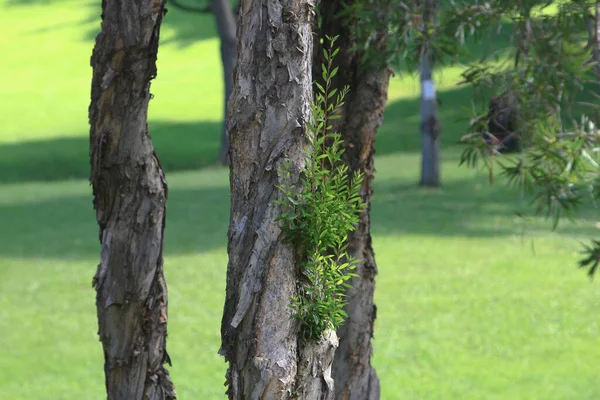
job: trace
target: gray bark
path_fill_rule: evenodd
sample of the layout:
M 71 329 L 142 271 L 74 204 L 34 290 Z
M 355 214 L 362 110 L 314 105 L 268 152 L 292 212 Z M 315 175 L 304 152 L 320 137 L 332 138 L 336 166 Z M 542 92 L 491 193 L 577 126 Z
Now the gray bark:
M 154 152 L 147 124 L 150 82 L 155 76 L 160 26 L 165 2 L 103 0 L 102 5 L 103 17 L 101 31 L 97 37 L 91 61 L 93 72 L 91 102 L 89 110 L 90 130 L 91 178 L 97 220 L 100 229 L 101 259 L 92 283 L 97 292 L 96 300 L 100 338 L 104 351 L 107 396 L 108 400 L 175 399 L 174 386 L 163 363 L 170 362 L 166 349 L 167 323 L 167 290 L 163 272 L 163 245 L 167 192 L 167 185 L 159 161 Z
M 218 32 L 220 40 L 220 48 L 224 79 L 224 120 L 221 137 L 221 147 L 219 157 L 220 162 L 224 165 L 228 163 L 228 158 L 229 138 L 228 140 L 226 121 L 228 114 L 228 101 L 231 95 L 233 83 L 233 72 L 235 65 L 237 56 L 236 23 L 235 16 L 230 6 L 230 0 L 211 0 L 211 7 L 213 14 L 214 12 Z
M 300 277 L 300 267 L 296 255 L 299 251 L 285 241 L 280 226 L 275 220 L 281 213 L 280 206 L 274 202 L 282 197 L 274 185 L 284 183 L 277 171 L 285 160 L 290 160 L 292 181 L 296 181 L 304 164 L 303 148 L 307 145 L 306 128 L 312 95 L 311 76 L 313 0 L 248 0 L 241 3 L 237 62 L 227 124 L 230 141 L 231 220 L 229 230 L 226 296 L 221 330 L 222 342 L 220 352 L 229 364 L 227 375 L 227 393 L 230 399 L 333 399 L 333 382 L 330 373 L 338 337 L 331 331 L 317 345 L 306 345 L 298 339 L 297 323 L 292 316 L 290 301 Z
M 377 131 L 382 123 L 388 94 L 389 79 L 392 71 L 387 65 L 370 64 L 366 66 L 361 63 L 362 53 L 355 51 L 355 44 L 351 41 L 353 28 L 340 14 L 346 5 L 352 5 L 354 0 L 347 1 L 334 0 L 329 2 L 322 2 L 320 6 L 322 25 L 318 37 L 341 35 L 336 42 L 339 52 L 335 60 L 339 70 L 333 81 L 333 87 L 340 90 L 348 84 L 351 88 L 346 98 L 342 118 L 333 122 L 334 129 L 342 134 L 345 148 L 344 159 L 351 172 L 357 171 L 362 172 L 364 177 L 361 189 L 361 195 L 367 206 L 361 215 L 355 231 L 349 233 L 348 248 L 350 255 L 359 260 L 355 271 L 359 276 L 351 280 L 352 287 L 346 291 L 348 303 L 345 309 L 349 317 L 338 330 L 340 345 L 335 354 L 333 373 L 336 389 L 336 400 L 378 400 L 380 396 L 380 385 L 375 368 L 370 364 L 373 351 L 371 340 L 373 336 L 376 311 L 374 302 L 375 278 L 377 271 L 370 230 L 370 204 L 373 193 L 375 140 Z M 319 68 L 323 60 L 322 49 L 315 49 L 314 69 Z M 378 37 L 383 38 L 387 32 L 379 32 Z M 384 45 L 385 41 L 375 40 L 378 45 Z

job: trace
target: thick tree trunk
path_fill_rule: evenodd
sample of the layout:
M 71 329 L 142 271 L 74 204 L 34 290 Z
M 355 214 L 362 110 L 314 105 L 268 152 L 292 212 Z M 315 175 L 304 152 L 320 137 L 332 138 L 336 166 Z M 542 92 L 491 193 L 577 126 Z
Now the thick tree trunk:
M 93 76 L 89 113 L 90 125 L 91 182 L 93 187 L 94 201 L 102 246 L 101 260 L 92 283 L 98 292 L 96 300 L 99 326 L 99 336 L 104 348 L 107 398 L 112 400 L 157 399 L 176 399 L 174 387 L 163 363 L 170 362 L 166 350 L 167 322 L 167 291 L 163 273 L 163 244 L 167 191 L 166 181 L 159 162 L 154 152 L 147 124 L 150 81 L 155 77 L 160 26 L 165 0 L 152 2 L 137 0 L 128 1 L 104 0 L 102 4 L 103 16 L 101 31 L 97 38 L 91 61 Z
M 424 186 L 435 187 L 440 186 L 440 126 L 436 109 L 436 92 L 432 77 L 431 61 L 429 52 L 427 52 L 421 57 L 420 68 L 421 92 L 421 126 L 422 148 L 422 159 L 420 185 Z
M 334 128 L 343 135 L 346 150 L 344 157 L 350 171 L 361 171 L 364 177 L 361 195 L 367 206 L 361 217 L 356 230 L 349 235 L 349 253 L 360 261 L 355 271 L 360 276 L 351 280 L 352 288 L 347 291 L 348 299 L 346 310 L 348 317 L 344 324 L 338 329 L 340 344 L 335 354 L 333 376 L 336 383 L 336 398 L 340 400 L 377 400 L 380 396 L 379 382 L 375 369 L 371 365 L 372 346 L 371 342 L 376 314 L 374 302 L 375 277 L 377 270 L 370 232 L 370 203 L 373 192 L 375 140 L 376 133 L 383 120 L 384 111 L 387 100 L 391 70 L 388 66 L 374 65 L 361 70 L 360 66 L 361 55 L 351 50 L 354 44 L 350 41 L 352 29 L 339 14 L 343 7 L 342 1 L 321 2 L 322 30 L 319 37 L 341 35 L 335 43 L 340 50 L 335 62 L 339 67 L 339 71 L 332 84 L 339 89 L 350 84 L 350 91 L 346 99 L 343 116 L 336 123 Z M 313 68 L 319 68 L 323 60 L 321 49 L 315 49 L 315 58 Z
M 373 336 L 376 311 L 374 300 L 375 278 L 377 271 L 370 230 L 370 204 L 373 193 L 375 140 L 375 135 L 383 120 L 384 109 L 387 101 L 388 87 L 391 71 L 387 68 L 374 68 L 363 73 L 355 83 L 353 95 L 349 98 L 345 111 L 345 118 L 343 132 L 346 149 L 345 159 L 351 171 L 360 171 L 365 174 L 361 191 L 361 196 L 368 206 L 361 215 L 356 230 L 349 234 L 349 253 L 360 261 L 355 271 L 360 277 L 351 280 L 352 287 L 347 290 L 348 302 L 346 309 L 348 317 L 344 324 L 339 328 L 340 345 L 334 363 L 334 379 L 336 383 L 337 399 L 350 400 L 375 400 L 380 398 L 379 380 L 370 359 L 373 351 L 371 341 Z
M 220 352 L 229 364 L 227 375 L 228 395 L 230 399 L 333 399 L 333 383 L 330 372 L 338 337 L 331 331 L 317 345 L 306 345 L 299 341 L 297 325 L 290 308 L 290 297 L 295 294 L 300 274 L 297 250 L 283 240 L 283 234 L 276 220 L 283 210 L 274 202 L 282 197 L 274 185 L 283 183 L 277 171 L 286 159 L 291 163 L 292 180 L 296 181 L 304 164 L 303 147 L 307 144 L 306 129 L 312 95 L 311 79 L 312 35 L 311 26 L 314 4 L 313 0 L 257 0 L 242 2 L 240 13 L 241 21 L 238 40 L 238 58 L 229 113 L 231 208 L 228 249 L 229 255 L 226 295 L 222 325 L 222 344 Z
M 234 12 L 232 11 L 229 0 L 211 0 L 211 9 L 215 16 L 217 28 L 220 40 L 220 48 L 224 79 L 224 87 L 225 91 L 224 98 L 224 121 L 222 129 L 221 142 L 221 147 L 219 157 L 220 162 L 224 165 L 228 163 L 228 157 L 229 141 L 227 133 L 228 101 L 232 92 L 233 80 L 233 72 L 237 58 L 236 23 Z

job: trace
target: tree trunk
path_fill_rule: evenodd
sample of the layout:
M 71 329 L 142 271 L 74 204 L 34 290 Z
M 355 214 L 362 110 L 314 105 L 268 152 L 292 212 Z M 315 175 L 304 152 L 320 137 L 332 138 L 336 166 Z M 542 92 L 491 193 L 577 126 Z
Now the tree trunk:
M 222 344 L 220 352 L 229 364 L 227 375 L 228 395 L 230 399 L 333 399 L 333 381 L 330 375 L 337 338 L 334 332 L 328 332 L 320 343 L 308 346 L 299 340 L 297 323 L 293 318 L 290 303 L 300 276 L 300 267 L 295 255 L 300 251 L 284 240 L 280 225 L 275 221 L 282 211 L 275 201 L 282 198 L 275 185 L 284 183 L 277 171 L 286 159 L 291 163 L 292 183 L 297 180 L 304 163 L 304 148 L 307 144 L 306 122 L 309 118 L 312 94 L 311 79 L 312 36 L 311 25 L 314 6 L 314 0 L 256 0 L 242 2 L 240 13 L 241 21 L 238 40 L 238 61 L 234 74 L 234 82 L 229 112 L 231 211 L 229 234 L 226 297 L 222 322 Z
M 337 398 L 345 400 L 377 400 L 380 396 L 379 380 L 370 359 L 373 351 L 371 341 L 373 336 L 376 308 L 374 301 L 375 279 L 377 271 L 370 230 L 370 217 L 371 199 L 373 194 L 375 139 L 375 135 L 382 122 L 387 98 L 391 69 L 376 68 L 367 71 L 362 75 L 359 81 L 355 81 L 354 94 L 347 102 L 345 124 L 343 132 L 346 149 L 345 159 L 351 171 L 360 171 L 365 174 L 360 194 L 368 206 L 361 215 L 356 230 L 349 234 L 349 254 L 360 260 L 355 271 L 360 276 L 351 280 L 352 287 L 347 290 L 348 302 L 346 309 L 348 318 L 338 331 L 340 338 L 340 345 L 334 363 L 334 379 L 337 383 Z
M 341 35 L 336 42 L 339 52 L 335 62 L 339 67 L 339 71 L 333 81 L 333 87 L 340 89 L 349 84 L 351 90 L 346 97 L 343 116 L 335 122 L 334 129 L 340 132 L 344 138 L 345 150 L 344 158 L 351 172 L 360 170 L 364 175 L 361 195 L 367 206 L 365 211 L 361 214 L 357 229 L 349 234 L 349 254 L 360 261 L 355 271 L 360 276 L 351 280 L 352 288 L 347 290 L 348 302 L 346 309 L 348 318 L 338 330 L 340 343 L 335 355 L 333 375 L 336 386 L 336 398 L 340 400 L 377 400 L 380 396 L 379 380 L 370 359 L 373 351 L 371 342 L 376 314 L 374 302 L 375 277 L 377 270 L 370 232 L 370 203 L 373 192 L 375 140 L 376 133 L 382 122 L 387 98 L 391 69 L 384 65 L 373 65 L 361 70 L 361 54 L 352 50 L 354 43 L 350 41 L 352 29 L 340 15 L 343 8 L 342 1 L 321 2 L 322 29 L 318 37 Z M 315 49 L 315 57 L 313 68 L 320 68 L 323 58 L 321 49 Z
M 584 16 L 584 20 L 588 34 L 588 41 L 585 47 L 587 49 L 592 48 L 593 51 L 592 58 L 595 63 L 596 76 L 600 77 L 600 3 L 595 5 L 594 14 L 587 14 Z
M 436 93 L 432 75 L 433 62 L 431 50 L 427 39 L 421 53 L 420 66 L 421 98 L 421 125 L 422 147 L 422 158 L 420 186 L 438 187 L 440 184 L 440 126 L 436 108 Z M 425 0 L 422 18 L 422 27 L 424 34 L 428 31 L 437 16 L 437 0 Z
M 155 77 L 160 26 L 163 14 L 164 0 L 151 2 L 139 0 L 126 1 L 104 0 L 101 31 L 97 38 L 91 61 L 93 76 L 89 113 L 90 125 L 91 180 L 97 219 L 100 228 L 101 258 L 93 283 L 97 293 L 96 299 L 100 339 L 104 348 L 106 386 L 109 400 L 160 399 L 176 399 L 174 387 L 163 363 L 170 362 L 166 349 L 167 323 L 167 290 L 164 278 L 162 257 L 167 191 L 166 181 L 158 159 L 154 152 L 147 124 L 150 81 Z
M 595 4 L 595 11 L 594 32 L 593 53 L 594 61 L 597 63 L 595 67 L 597 76 L 600 77 L 600 3 Z
M 440 126 L 436 109 L 436 92 L 432 77 L 431 60 L 429 50 L 421 57 L 420 68 L 421 92 L 421 125 L 422 147 L 422 160 L 420 186 L 438 187 L 440 184 Z
M 228 115 L 228 100 L 232 92 L 233 80 L 233 72 L 235 65 L 237 56 L 236 23 L 235 16 L 231 8 L 229 0 L 211 0 L 211 7 L 213 14 L 214 12 L 218 32 L 220 40 L 220 48 L 224 78 L 224 87 L 225 91 L 224 102 L 224 121 L 222 129 L 221 142 L 221 147 L 219 157 L 220 162 L 225 165 L 228 163 L 228 155 L 229 141 L 226 128 L 227 124 L 226 120 Z

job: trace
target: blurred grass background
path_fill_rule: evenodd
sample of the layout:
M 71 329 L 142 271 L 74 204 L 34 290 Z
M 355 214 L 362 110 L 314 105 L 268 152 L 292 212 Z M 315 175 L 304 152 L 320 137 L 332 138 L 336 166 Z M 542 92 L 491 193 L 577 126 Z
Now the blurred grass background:
M 471 90 L 456 87 L 461 68 L 449 67 L 438 71 L 443 142 L 443 187 L 437 191 L 417 188 L 420 160 L 418 81 L 403 73 L 392 79 L 386 117 L 377 139 L 375 199 L 372 207 L 374 244 L 379 267 L 374 362 L 382 382 L 382 399 L 600 399 L 596 376 L 599 291 L 576 266 L 580 241 L 598 233 L 595 210 L 584 209 L 576 224 L 564 224 L 555 232 L 550 232 L 550 223 L 539 218 L 517 219 L 515 212 L 528 213 L 527 200 L 499 180 L 491 187 L 484 174 L 457 166 L 461 148 L 455 144 L 465 130 Z M 0 0 L 3 21 L 0 27 L 0 84 L 0 269 L 0 399 L 104 399 L 103 356 L 97 333 L 92 277 L 99 259 L 99 243 L 89 184 L 87 112 L 91 80 L 90 55 L 100 24 L 100 1 L 62 0 Z M 167 172 L 169 195 L 165 250 L 170 312 L 168 349 L 173 361 L 172 374 L 180 399 L 223 399 L 225 363 L 217 353 L 224 295 L 229 197 L 228 170 L 216 166 L 222 111 L 222 81 L 218 41 L 212 16 L 185 14 L 170 6 L 161 33 L 157 79 L 153 82 L 149 124 L 157 152 Z

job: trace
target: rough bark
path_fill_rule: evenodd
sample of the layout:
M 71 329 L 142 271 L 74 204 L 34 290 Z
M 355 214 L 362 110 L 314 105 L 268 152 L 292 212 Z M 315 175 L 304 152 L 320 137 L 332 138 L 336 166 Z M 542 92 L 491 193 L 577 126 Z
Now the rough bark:
M 147 124 L 150 81 L 155 77 L 160 26 L 163 14 L 164 0 L 153 1 L 135 0 L 130 1 L 104 0 L 101 31 L 97 37 L 91 61 L 93 76 L 89 113 L 90 125 L 91 180 L 97 219 L 100 228 L 101 258 L 93 283 L 97 293 L 96 299 L 100 339 L 104 348 L 106 388 L 109 400 L 157 399 L 175 399 L 174 386 L 163 363 L 170 362 L 166 349 L 167 323 L 167 290 L 163 272 L 163 259 L 162 255 L 167 193 L 166 181 L 158 159 L 154 152 Z
M 428 48 L 423 48 L 420 63 L 421 103 L 421 124 L 422 152 L 421 175 L 419 184 L 422 186 L 435 187 L 440 186 L 440 124 L 437 114 L 436 97 L 436 93 L 432 75 L 433 62 L 431 52 Z M 436 17 L 436 9 L 437 5 L 435 0 L 425 0 L 425 9 L 423 15 L 423 28 L 426 29 Z
M 218 32 L 220 40 L 220 48 L 224 79 L 224 121 L 222 129 L 221 142 L 221 147 L 219 157 L 221 164 L 228 164 L 228 158 L 229 138 L 228 140 L 226 121 L 228 114 L 228 100 L 232 92 L 233 80 L 233 72 L 235 65 L 237 56 L 236 23 L 234 12 L 231 9 L 229 0 L 212 0 L 211 5 L 212 12 L 214 13 Z
M 291 164 L 292 181 L 296 181 L 304 164 L 303 147 L 307 144 L 306 129 L 312 95 L 311 76 L 313 0 L 248 0 L 241 3 L 238 43 L 238 57 L 229 112 L 231 211 L 228 248 L 229 258 L 224 312 L 221 329 L 222 341 L 220 352 L 229 364 L 227 375 L 228 395 L 230 399 L 333 399 L 333 383 L 330 372 L 337 341 L 335 332 L 329 332 L 317 345 L 306 345 L 299 341 L 297 325 L 290 308 L 290 297 L 296 293 L 296 285 L 300 277 L 297 249 L 283 240 L 280 224 L 275 221 L 281 213 L 280 206 L 274 202 L 282 197 L 274 185 L 283 183 L 277 171 L 286 158 Z
M 319 37 L 341 35 L 335 43 L 340 50 L 335 62 L 340 67 L 332 85 L 339 89 L 350 84 L 350 91 L 346 99 L 342 118 L 336 121 L 334 128 L 343 135 L 345 150 L 344 158 L 351 172 L 359 171 L 364 174 L 361 196 L 367 205 L 354 232 L 349 233 L 349 254 L 360 260 L 355 271 L 360 277 L 351 280 L 352 288 L 347 291 L 348 303 L 345 309 L 349 317 L 338 330 L 340 344 L 334 359 L 333 375 L 336 386 L 336 398 L 340 400 L 375 400 L 380 398 L 380 385 L 376 372 L 370 361 L 373 350 L 371 342 L 376 314 L 376 307 L 373 299 L 377 269 L 370 231 L 370 204 L 373 193 L 375 140 L 377 131 L 383 121 L 383 116 L 388 94 L 388 87 L 392 69 L 383 65 L 371 65 L 366 67 L 360 63 L 361 55 L 351 50 L 354 44 L 350 41 L 352 27 L 347 24 L 339 13 L 343 8 L 343 1 L 321 2 L 322 31 L 318 33 Z M 313 68 L 320 68 L 320 64 L 324 61 L 320 49 L 315 49 L 315 56 Z

